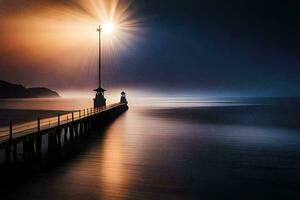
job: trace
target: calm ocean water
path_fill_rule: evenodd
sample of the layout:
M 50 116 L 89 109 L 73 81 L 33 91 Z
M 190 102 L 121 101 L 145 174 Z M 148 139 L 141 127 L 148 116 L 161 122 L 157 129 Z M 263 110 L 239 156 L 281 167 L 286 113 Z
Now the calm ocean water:
M 300 195 L 299 187 L 300 181 L 300 150 L 299 113 L 298 104 L 269 102 L 221 99 L 214 100 L 184 99 L 165 99 L 161 98 L 145 102 L 131 102 L 129 110 L 118 118 L 103 131 L 97 131 L 87 140 L 84 148 L 71 158 L 50 169 L 24 180 L 16 187 L 7 192 L 6 199 L 53 199 L 58 200 L 101 199 L 105 200 L 122 199 L 266 199 L 299 199 Z M 29 101 L 9 108 L 45 109 L 60 110 L 59 105 L 65 106 L 66 102 L 44 102 L 39 100 L 40 106 Z M 70 110 L 89 105 L 90 101 L 84 100 L 77 102 L 78 107 L 69 107 Z

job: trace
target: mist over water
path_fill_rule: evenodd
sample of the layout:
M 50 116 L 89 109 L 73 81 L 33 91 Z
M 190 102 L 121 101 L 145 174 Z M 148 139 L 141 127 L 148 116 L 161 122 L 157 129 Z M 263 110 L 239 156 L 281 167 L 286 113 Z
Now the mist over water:
M 275 99 L 207 98 L 201 99 L 193 97 L 172 98 L 160 97 L 143 97 L 131 99 L 129 95 L 129 110 L 118 118 L 103 131 L 97 131 L 88 139 L 86 147 L 71 159 L 60 163 L 54 168 L 27 180 L 21 186 L 14 188 L 12 192 L 8 192 L 7 197 L 14 199 L 109 199 L 221 199 L 271 199 L 278 198 L 287 199 L 300 197 L 298 189 L 300 177 L 300 135 L 298 125 L 299 107 L 295 99 Z M 60 110 L 59 106 L 65 104 L 70 100 L 61 99 L 48 101 L 40 100 L 35 100 L 55 110 Z M 72 100 L 72 105 L 85 106 L 90 105 L 91 100 Z M 71 110 L 79 108 L 67 107 Z

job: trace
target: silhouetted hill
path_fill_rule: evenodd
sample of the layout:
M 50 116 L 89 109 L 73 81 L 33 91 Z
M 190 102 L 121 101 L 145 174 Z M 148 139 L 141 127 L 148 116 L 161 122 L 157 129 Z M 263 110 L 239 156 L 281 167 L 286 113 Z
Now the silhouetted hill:
M 38 87 L 36 88 L 27 88 L 21 85 L 14 84 L 10 83 L 0 80 L 0 98 L 37 98 L 46 97 L 50 98 L 55 97 L 59 97 L 59 95 L 58 93 L 47 88 Z

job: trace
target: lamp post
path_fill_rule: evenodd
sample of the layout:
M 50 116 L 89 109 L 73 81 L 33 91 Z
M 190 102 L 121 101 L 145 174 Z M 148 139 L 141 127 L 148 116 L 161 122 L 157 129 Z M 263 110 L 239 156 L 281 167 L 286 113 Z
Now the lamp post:
M 98 60 L 99 64 L 99 87 L 101 87 L 101 35 L 102 29 L 100 24 L 99 27 L 97 30 L 98 33 L 99 31 L 99 62 Z
M 101 86 L 101 37 L 102 29 L 100 24 L 99 27 L 97 30 L 98 33 L 99 31 L 99 84 L 98 88 L 94 90 L 96 93 L 96 97 L 94 99 L 94 107 L 101 107 L 106 106 L 106 100 L 104 96 L 105 88 L 104 90 Z

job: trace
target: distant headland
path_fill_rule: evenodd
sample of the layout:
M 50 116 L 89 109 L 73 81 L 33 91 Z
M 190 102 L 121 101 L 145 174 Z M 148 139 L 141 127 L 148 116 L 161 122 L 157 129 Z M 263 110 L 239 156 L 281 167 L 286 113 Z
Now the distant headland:
M 27 88 L 22 85 L 14 84 L 1 80 L 0 81 L 0 98 L 53 98 L 60 97 L 60 95 L 58 93 L 47 88 L 41 87 Z

